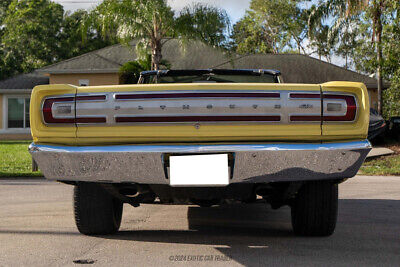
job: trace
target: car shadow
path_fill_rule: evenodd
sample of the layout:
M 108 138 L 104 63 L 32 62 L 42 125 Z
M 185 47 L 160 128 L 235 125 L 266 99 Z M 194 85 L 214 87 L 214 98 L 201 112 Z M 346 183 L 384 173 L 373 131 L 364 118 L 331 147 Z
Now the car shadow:
M 368 199 L 340 199 L 338 221 L 335 233 L 328 237 L 296 237 L 292 232 L 290 220 L 290 210 L 287 206 L 277 210 L 273 210 L 263 203 L 244 205 L 229 205 L 206 208 L 190 206 L 187 213 L 188 230 L 169 230 L 171 226 L 166 226 L 164 230 L 159 226 L 153 229 L 140 226 L 143 230 L 123 231 L 111 236 L 98 236 L 99 239 L 154 243 L 154 246 L 161 244 L 186 244 L 189 249 L 184 249 L 180 246 L 171 246 L 171 256 L 186 254 L 196 255 L 204 253 L 201 247 L 192 245 L 204 245 L 212 247 L 215 251 L 215 255 L 223 255 L 222 261 L 228 260 L 247 266 L 284 265 L 379 265 L 400 266 L 400 200 Z M 0 229 L 0 234 L 30 235 L 75 236 L 79 238 L 85 238 L 76 231 L 14 230 Z
M 274 264 L 297 265 L 321 263 L 328 263 L 337 265 L 364 264 L 386 264 L 400 263 L 400 200 L 360 199 L 344 199 L 339 201 L 338 223 L 335 233 L 329 237 L 298 237 L 293 234 L 290 221 L 290 209 L 286 207 L 278 210 L 272 210 L 264 204 L 240 205 L 231 205 L 209 208 L 189 207 L 187 217 L 189 225 L 189 230 L 162 230 L 158 229 L 148 230 L 122 231 L 112 236 L 104 236 L 100 238 L 172 244 L 198 244 L 212 246 L 218 251 L 230 259 L 246 266 L 259 266 L 267 263 Z

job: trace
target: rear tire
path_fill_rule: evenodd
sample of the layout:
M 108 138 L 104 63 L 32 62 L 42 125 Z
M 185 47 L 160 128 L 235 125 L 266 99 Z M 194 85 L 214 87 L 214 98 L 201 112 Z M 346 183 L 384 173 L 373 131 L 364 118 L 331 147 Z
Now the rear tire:
M 337 220 L 338 200 L 338 185 L 330 181 L 314 181 L 305 183 L 299 191 L 291 207 L 291 212 L 292 224 L 295 234 L 305 236 L 329 236 L 334 232 Z
M 98 184 L 93 183 L 79 182 L 74 189 L 74 212 L 76 225 L 80 233 L 87 235 L 103 235 L 116 233 L 119 229 L 121 222 L 123 207 L 123 203 L 114 197 Z

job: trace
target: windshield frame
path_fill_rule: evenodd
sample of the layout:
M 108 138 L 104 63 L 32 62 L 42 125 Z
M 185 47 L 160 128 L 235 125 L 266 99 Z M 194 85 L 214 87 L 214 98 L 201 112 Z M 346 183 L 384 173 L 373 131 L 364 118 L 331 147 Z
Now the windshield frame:
M 145 84 L 145 79 L 151 76 L 161 77 L 186 76 L 191 76 L 212 75 L 212 74 L 219 75 L 237 75 L 260 76 L 264 74 L 272 75 L 276 83 L 281 83 L 280 71 L 276 70 L 262 69 L 187 69 L 183 70 L 172 70 L 144 71 L 140 73 L 140 77 L 137 84 Z

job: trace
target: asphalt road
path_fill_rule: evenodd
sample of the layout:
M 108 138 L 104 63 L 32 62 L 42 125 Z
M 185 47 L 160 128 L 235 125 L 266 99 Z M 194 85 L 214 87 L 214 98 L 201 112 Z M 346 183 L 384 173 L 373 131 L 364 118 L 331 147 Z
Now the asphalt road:
M 54 266 L 77 265 L 77 263 L 93 263 L 100 266 L 169 266 L 176 266 L 184 264 L 209 266 L 214 265 L 245 266 L 278 265 L 347 265 L 385 265 L 400 266 L 400 177 L 363 177 L 359 176 L 346 182 L 340 186 L 340 198 L 338 224 L 334 236 L 322 238 L 306 238 L 294 236 L 291 231 L 289 208 L 274 210 L 263 204 L 243 205 L 232 205 L 223 207 L 203 208 L 192 206 L 143 205 L 136 209 L 125 204 L 121 232 L 113 236 L 89 237 L 79 234 L 75 227 L 72 208 L 72 186 L 46 181 L 0 180 L 0 266 Z

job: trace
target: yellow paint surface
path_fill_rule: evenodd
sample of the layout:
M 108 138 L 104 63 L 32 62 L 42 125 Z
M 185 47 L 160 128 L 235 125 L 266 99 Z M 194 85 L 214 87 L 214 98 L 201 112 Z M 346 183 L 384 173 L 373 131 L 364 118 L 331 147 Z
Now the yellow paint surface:
M 32 136 L 35 143 L 46 142 L 50 143 L 67 144 L 76 144 L 76 127 L 72 126 L 47 126 L 43 123 L 42 116 L 42 100 L 46 97 L 54 95 L 58 95 L 67 94 L 75 95 L 76 93 L 77 87 L 70 85 L 41 85 L 34 88 L 31 95 L 30 108 L 30 123 Z
M 311 91 L 320 92 L 321 86 L 309 84 L 202 84 L 168 84 L 146 85 L 125 85 L 78 87 L 66 85 L 52 85 L 36 87 L 33 92 L 31 103 L 31 118 L 32 132 L 35 142 L 77 145 L 113 144 L 130 143 L 197 142 L 255 141 L 274 141 L 321 142 L 321 140 L 344 139 L 348 140 L 365 139 L 368 125 L 367 117 L 370 113 L 364 114 L 370 105 L 364 100 L 368 98 L 364 84 L 357 83 L 335 82 L 322 85 L 323 90 L 351 92 L 355 94 L 361 105 L 357 122 L 323 126 L 324 136 L 321 136 L 321 125 L 310 123 L 296 123 L 285 125 L 270 123 L 266 124 L 228 125 L 212 124 L 201 125 L 198 130 L 192 125 L 150 125 L 146 126 L 140 125 L 110 126 L 82 126 L 78 127 L 46 126 L 42 123 L 40 105 L 44 96 L 76 93 L 148 91 L 189 90 L 266 90 Z
M 355 122 L 323 122 L 322 129 L 323 136 L 323 140 L 339 140 L 348 139 L 350 136 L 354 139 L 366 139 L 368 131 L 369 121 L 369 101 L 368 92 L 364 84 L 360 83 L 352 82 L 331 82 L 322 84 L 322 92 L 342 92 L 349 93 L 355 95 L 358 106 Z

